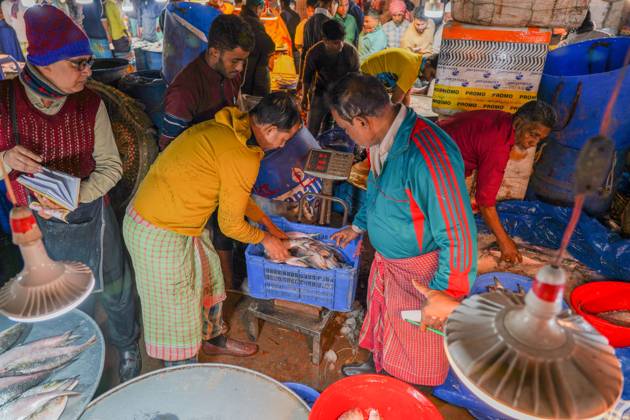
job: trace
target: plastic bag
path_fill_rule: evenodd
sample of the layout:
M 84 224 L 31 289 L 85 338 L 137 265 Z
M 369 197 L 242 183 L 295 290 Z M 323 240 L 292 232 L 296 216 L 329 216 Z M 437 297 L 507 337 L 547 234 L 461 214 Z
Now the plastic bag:
M 207 35 L 214 19 L 221 14 L 217 9 L 201 4 L 185 2 L 171 3 L 167 6 L 165 14 L 162 70 L 165 81 L 170 84 L 178 73 L 187 65 L 207 49 Z
M 619 280 L 630 281 L 630 241 L 609 230 L 596 220 L 585 214 L 582 214 L 568 248 L 568 252 L 576 259 L 591 269 L 607 278 Z M 555 249 L 559 247 L 564 230 L 568 223 L 572 208 L 557 207 L 537 201 L 508 201 L 497 204 L 497 210 L 504 228 L 509 235 L 519 237 L 531 244 Z M 489 232 L 478 215 L 477 220 L 479 231 Z
M 260 166 L 259 173 L 253 190 L 253 194 L 263 197 L 276 200 L 298 202 L 306 192 L 320 193 L 321 189 L 321 179 L 305 174 L 303 170 L 310 150 L 319 148 L 319 144 L 306 128 L 302 128 L 287 143 L 284 147 L 266 152 Z

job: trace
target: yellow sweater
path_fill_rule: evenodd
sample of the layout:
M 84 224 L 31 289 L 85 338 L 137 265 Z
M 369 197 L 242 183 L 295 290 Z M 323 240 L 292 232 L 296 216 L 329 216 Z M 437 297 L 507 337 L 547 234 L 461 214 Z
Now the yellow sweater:
M 248 115 L 233 107 L 227 107 L 215 114 L 215 119 L 198 124 L 187 130 L 171 143 L 153 164 L 138 190 L 133 203 L 134 208 L 146 220 L 155 226 L 189 236 L 200 236 L 209 218 L 218 207 L 218 219 L 221 230 L 227 236 L 244 243 L 260 243 L 265 234 L 245 221 L 245 215 L 254 221 L 260 221 L 264 215 L 250 197 L 252 188 L 257 177 L 263 152 L 258 146 L 249 146 L 245 143 L 252 136 Z
M 388 48 L 370 56 L 362 63 L 360 68 L 361 72 L 371 75 L 376 76 L 381 73 L 390 73 L 396 76 L 396 84 L 405 94 L 412 88 L 414 83 L 418 76 L 422 61 L 422 56 L 401 48 Z

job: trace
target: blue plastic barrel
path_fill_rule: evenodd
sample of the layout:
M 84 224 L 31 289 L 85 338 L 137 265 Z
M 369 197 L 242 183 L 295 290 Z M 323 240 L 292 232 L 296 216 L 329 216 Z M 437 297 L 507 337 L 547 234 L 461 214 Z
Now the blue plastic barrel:
M 156 127 L 161 130 L 163 118 L 163 101 L 167 86 L 161 75 L 160 71 L 154 70 L 147 70 L 129 74 L 122 78 L 119 84 L 119 89 L 141 103 L 145 106 L 145 111 L 149 116 Z
M 599 133 L 605 109 L 623 69 L 624 60 L 630 48 L 630 37 L 613 37 L 585 41 L 556 49 L 548 54 L 538 93 L 539 98 L 553 105 L 559 115 L 559 124 L 549 138 L 563 145 L 577 149 L 581 149 L 587 140 Z M 627 114 L 630 107 L 630 71 L 625 74 L 623 84 L 612 115 L 612 122 L 609 130 L 606 134 L 614 141 L 617 149 L 622 150 L 630 148 L 630 119 Z
M 299 383 L 287 382 L 282 383 L 300 397 L 311 409 L 315 402 L 320 395 L 320 393 L 314 389 L 306 385 Z
M 140 48 L 135 48 L 134 50 L 135 64 L 137 71 L 142 71 L 149 70 L 146 58 L 145 50 L 144 50 Z
M 555 140 L 550 140 L 543 144 L 539 160 L 535 163 L 533 174 L 530 179 L 527 195 L 527 199 L 537 199 L 554 205 L 565 206 L 572 206 L 574 201 L 575 167 L 580 151 L 571 147 L 561 144 Z M 626 151 L 617 151 L 609 169 L 609 175 L 604 184 L 600 188 L 600 195 L 591 196 L 586 199 L 584 207 L 585 211 L 592 216 L 597 217 L 604 215 L 609 209 L 622 174 L 625 160 Z
M 147 68 L 147 70 L 161 70 L 162 64 L 163 55 L 161 52 L 147 51 L 145 49 L 145 53 Z

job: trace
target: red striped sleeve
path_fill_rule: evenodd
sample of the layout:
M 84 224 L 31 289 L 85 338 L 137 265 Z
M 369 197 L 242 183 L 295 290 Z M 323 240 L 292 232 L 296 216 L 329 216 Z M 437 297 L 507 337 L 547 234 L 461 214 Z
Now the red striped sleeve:
M 447 291 L 457 295 L 468 292 L 469 288 L 468 273 L 472 265 L 473 242 L 468 225 L 468 220 L 460 190 L 453 166 L 443 145 L 435 133 L 424 122 L 417 125 L 412 138 L 425 161 L 433 182 L 437 196 L 445 198 L 438 200 L 440 211 L 442 215 L 449 242 L 449 270 Z

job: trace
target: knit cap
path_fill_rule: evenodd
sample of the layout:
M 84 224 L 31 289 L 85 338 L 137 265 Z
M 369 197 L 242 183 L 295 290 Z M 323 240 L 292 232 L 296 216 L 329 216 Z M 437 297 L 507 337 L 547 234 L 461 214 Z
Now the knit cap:
M 27 10 L 24 15 L 28 45 L 27 54 L 27 62 L 37 66 L 45 66 L 59 61 L 81 56 L 91 56 L 92 54 L 88 38 L 84 31 L 69 17 L 62 10 L 50 5 L 35 5 Z

